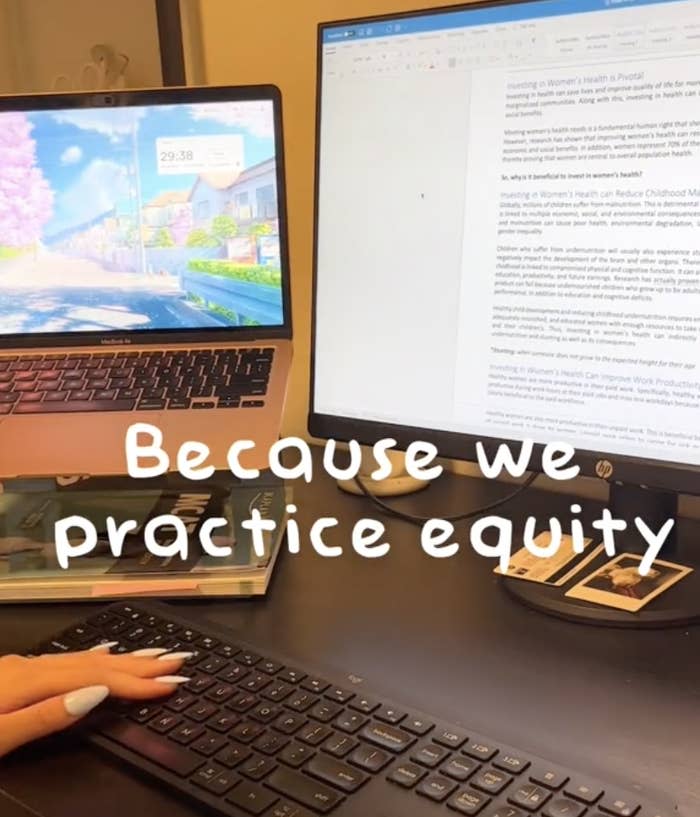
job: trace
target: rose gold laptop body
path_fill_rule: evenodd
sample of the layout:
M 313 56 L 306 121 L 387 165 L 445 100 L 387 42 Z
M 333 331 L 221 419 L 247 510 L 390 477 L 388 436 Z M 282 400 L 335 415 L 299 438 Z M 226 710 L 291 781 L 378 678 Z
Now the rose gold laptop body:
M 16 331 L 17 313 L 36 324 L 36 310 L 31 304 L 50 304 L 52 293 L 60 291 L 60 275 L 50 291 L 45 290 L 46 267 L 42 269 L 42 260 L 59 258 L 70 278 L 73 259 L 76 267 L 85 263 L 85 244 L 93 235 L 100 236 L 100 224 L 88 226 L 77 234 L 61 235 L 52 245 L 34 247 L 32 259 L 26 247 L 14 254 L 15 265 L 7 264 L 0 253 L 0 399 L 8 390 L 8 369 L 27 378 L 19 383 L 39 384 L 32 376 L 34 368 L 53 365 L 47 361 L 94 358 L 104 363 L 105 355 L 133 360 L 137 353 L 151 361 L 154 353 L 161 353 L 171 373 L 157 381 L 170 383 L 176 394 L 179 373 L 196 367 L 181 366 L 175 371 L 171 361 L 203 353 L 210 362 L 198 369 L 218 371 L 214 394 L 182 399 L 176 411 L 168 407 L 176 403 L 166 397 L 149 401 L 138 398 L 128 410 L 95 410 L 96 397 L 106 391 L 93 389 L 88 400 L 71 400 L 72 396 L 85 397 L 88 389 L 67 390 L 66 379 L 51 381 L 55 401 L 66 391 L 66 402 L 58 411 L 53 408 L 45 412 L 46 393 L 31 392 L 43 408 L 39 409 L 20 399 L 8 410 L 7 403 L 0 405 L 0 474 L 1 478 L 88 474 L 105 475 L 126 473 L 125 440 L 127 428 L 138 421 L 155 425 L 163 433 L 163 447 L 170 457 L 170 469 L 176 469 L 178 448 L 186 441 L 197 440 L 207 445 L 211 452 L 206 463 L 226 470 L 228 449 L 235 440 L 246 439 L 255 442 L 255 450 L 240 457 L 246 467 L 265 467 L 269 446 L 278 439 L 292 355 L 292 338 L 281 103 L 279 91 L 273 85 L 220 88 L 173 88 L 143 91 L 13 97 L 0 99 L 0 132 L 7 122 L 5 133 L 16 133 L 22 150 L 27 150 L 27 140 L 34 141 L 35 165 L 41 170 L 41 163 L 66 163 L 80 155 L 81 147 L 69 152 L 65 140 L 41 144 L 41 134 L 35 124 L 29 131 L 26 120 L 46 112 L 53 122 L 78 121 L 87 130 L 91 115 L 104 122 L 114 110 L 123 118 L 135 115 L 142 129 L 152 112 L 174 117 L 181 109 L 187 111 L 196 132 L 202 120 L 207 126 L 202 135 L 214 138 L 208 143 L 188 142 L 189 132 L 166 133 L 172 141 L 153 145 L 154 149 L 162 149 L 166 172 L 161 176 L 151 170 L 151 177 L 168 188 L 170 178 L 185 190 L 178 195 L 155 197 L 156 225 L 162 215 L 157 202 L 181 205 L 175 216 L 189 208 L 200 208 L 189 214 L 190 244 L 197 244 L 196 222 L 225 233 L 216 252 L 199 252 L 203 256 L 215 256 L 214 265 L 238 264 L 228 259 L 248 246 L 258 253 L 261 246 L 272 252 L 272 260 L 256 258 L 236 267 L 269 277 L 265 264 L 279 274 L 278 293 L 267 283 L 258 288 L 268 302 L 267 312 L 257 314 L 247 299 L 251 289 L 213 275 L 197 277 L 199 266 L 211 271 L 207 263 L 194 264 L 195 273 L 188 268 L 185 286 L 193 286 L 199 294 L 192 300 L 178 300 L 180 311 L 197 315 L 196 326 L 172 327 L 166 319 L 151 320 L 148 328 L 135 330 L 110 327 L 85 331 Z M 274 154 L 259 161 L 249 161 L 228 176 L 208 172 L 212 154 L 197 153 L 210 143 L 218 161 L 230 162 L 224 151 L 229 143 L 237 147 L 236 140 L 221 139 L 241 125 L 244 140 L 251 134 L 250 142 L 259 151 L 274 144 Z M 229 306 L 243 289 L 240 311 L 244 317 L 248 309 L 259 316 L 272 314 L 272 320 L 236 319 L 236 325 L 224 325 L 232 312 L 215 311 L 216 303 L 206 299 L 219 297 L 220 286 L 231 286 L 221 298 Z M 253 365 L 267 371 L 263 395 L 257 387 L 252 395 L 237 386 Z M 184 242 L 182 247 L 169 246 L 174 238 L 164 240 L 161 232 L 158 259 L 169 258 L 168 250 L 190 256 L 199 253 Z M 208 195 L 225 219 L 206 221 L 205 204 Z M 66 291 L 67 309 L 71 308 L 70 297 L 79 297 L 83 306 L 92 289 L 83 282 L 79 296 L 71 289 Z M 112 286 L 110 309 L 119 311 L 119 287 Z M 168 171 L 168 162 L 185 162 L 182 175 Z M 96 381 L 102 386 L 117 383 L 130 385 L 124 377 Z M 45 282 L 34 287 L 31 277 L 34 273 Z M 239 375 L 233 364 L 248 361 Z M 2 212 L 0 208 L 0 248 L 3 243 Z M 112 215 L 102 234 L 120 217 Z M 22 268 L 18 263 L 23 263 L 27 278 L 17 280 Z M 234 392 L 233 400 L 216 397 L 217 393 L 229 395 Z M 80 386 L 89 386 L 95 379 L 77 381 Z M 157 276 L 163 271 L 150 267 L 149 274 Z M 14 273 L 15 286 L 2 283 L 11 279 Z M 115 367 L 117 373 L 136 370 Z M 3 173 L 0 157 L 0 191 Z M 14 235 L 5 224 L 5 235 Z M 211 325 L 201 326 L 214 315 Z M 141 211 L 149 204 L 141 199 Z M 131 388 L 117 392 L 133 394 Z M 147 258 L 151 247 L 142 250 Z M 80 410 L 63 410 L 74 405 Z M 228 189 L 222 185 L 233 179 Z M 45 323 L 50 330 L 57 324 Z M 11 392 L 14 397 L 25 392 Z M 271 360 L 268 372 L 265 361 Z M 81 129 L 73 132 L 79 138 Z

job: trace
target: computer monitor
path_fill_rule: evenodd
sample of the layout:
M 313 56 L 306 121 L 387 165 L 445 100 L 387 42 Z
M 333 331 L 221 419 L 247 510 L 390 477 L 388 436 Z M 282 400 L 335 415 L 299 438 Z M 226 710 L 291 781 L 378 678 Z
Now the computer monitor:
M 700 186 L 696 185 L 700 144 L 700 3 L 695 0 L 533 0 L 527 2 L 483 3 L 319 25 L 313 360 L 309 428 L 314 436 L 372 442 L 389 435 L 405 445 L 417 438 L 434 442 L 443 456 L 474 461 L 477 440 L 489 451 L 503 443 L 566 441 L 575 447 L 581 471 L 632 489 L 614 491 L 619 506 L 643 485 L 647 513 L 674 511 L 678 492 L 700 493 L 700 374 L 697 367 L 700 338 Z

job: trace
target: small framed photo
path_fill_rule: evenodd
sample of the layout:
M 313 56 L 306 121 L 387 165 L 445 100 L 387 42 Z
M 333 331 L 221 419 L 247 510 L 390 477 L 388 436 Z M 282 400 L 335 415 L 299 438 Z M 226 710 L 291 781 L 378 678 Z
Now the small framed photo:
M 692 568 L 660 560 L 654 562 L 647 575 L 643 575 L 638 571 L 643 557 L 632 554 L 621 554 L 581 581 L 567 592 L 565 596 L 632 612 L 640 610 L 655 598 L 692 572 Z

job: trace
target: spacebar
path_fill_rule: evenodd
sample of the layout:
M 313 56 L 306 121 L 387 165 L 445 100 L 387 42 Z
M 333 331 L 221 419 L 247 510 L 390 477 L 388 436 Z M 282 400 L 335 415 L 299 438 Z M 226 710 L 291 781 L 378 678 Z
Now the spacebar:
M 182 777 L 188 777 L 205 762 L 205 758 L 197 756 L 192 752 L 156 734 L 144 727 L 125 720 L 121 720 L 99 730 L 101 733 L 136 753 L 169 770 Z
M 33 414 L 79 412 L 126 411 L 131 411 L 135 405 L 135 400 L 117 399 L 113 400 L 92 400 L 80 401 L 76 400 L 35 402 L 19 402 L 14 409 L 14 414 Z

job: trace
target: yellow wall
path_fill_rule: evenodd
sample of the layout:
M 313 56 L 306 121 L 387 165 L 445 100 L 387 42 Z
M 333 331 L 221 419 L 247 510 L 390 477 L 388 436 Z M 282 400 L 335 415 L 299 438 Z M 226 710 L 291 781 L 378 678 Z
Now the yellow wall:
M 420 7 L 420 3 L 390 0 L 273 0 L 262 3 L 239 3 L 232 0 L 201 0 L 200 12 L 206 81 L 210 84 L 272 82 L 281 88 L 283 96 L 291 256 L 293 311 L 295 326 L 295 360 L 283 433 L 306 435 L 306 420 L 308 404 L 314 153 L 316 47 L 316 26 L 319 21 L 335 20 Z
M 116 4 L 98 3 L 93 0 L 0 0 L 0 93 L 14 93 L 52 90 L 56 75 L 66 74 L 76 81 L 84 64 L 90 60 L 90 47 L 103 42 L 129 56 L 128 81 L 132 87 L 160 85 L 162 81 L 154 4 L 140 0 L 120 0 Z

